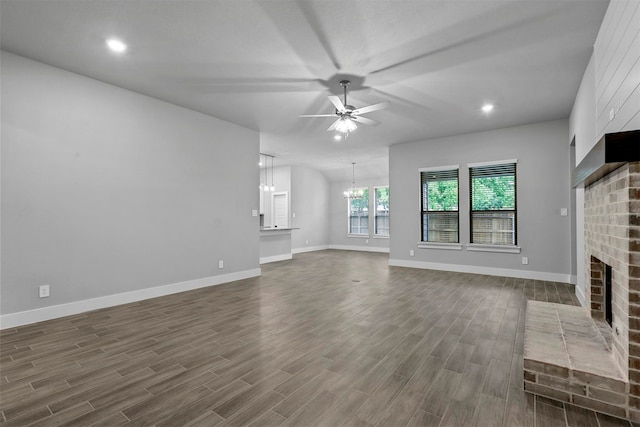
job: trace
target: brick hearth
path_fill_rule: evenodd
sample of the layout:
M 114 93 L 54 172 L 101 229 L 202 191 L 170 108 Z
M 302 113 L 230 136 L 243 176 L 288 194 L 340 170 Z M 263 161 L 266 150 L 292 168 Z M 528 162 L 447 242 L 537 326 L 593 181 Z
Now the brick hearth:
M 585 308 L 544 302 L 528 301 L 524 353 L 524 368 L 525 390 L 529 392 L 591 409 L 618 417 L 627 418 L 628 394 L 628 384 L 624 374 L 615 361 L 610 345 L 610 337 L 605 336 L 597 323 L 585 312 Z

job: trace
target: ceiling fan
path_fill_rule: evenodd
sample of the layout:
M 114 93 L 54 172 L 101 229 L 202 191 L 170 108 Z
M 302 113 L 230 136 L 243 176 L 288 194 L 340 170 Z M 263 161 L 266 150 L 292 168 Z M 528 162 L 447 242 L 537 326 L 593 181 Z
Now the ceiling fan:
M 343 87 L 344 93 L 344 104 L 338 96 L 327 96 L 336 109 L 334 114 L 306 115 L 301 115 L 298 117 L 338 117 L 336 121 L 326 130 L 329 131 L 338 130 L 336 131 L 347 134 L 357 129 L 356 123 L 361 123 L 369 125 L 377 125 L 379 122 L 359 115 L 386 108 L 391 104 L 387 101 L 356 109 L 354 106 L 348 104 L 347 99 L 347 88 L 350 83 L 350 80 L 342 80 L 339 84 Z

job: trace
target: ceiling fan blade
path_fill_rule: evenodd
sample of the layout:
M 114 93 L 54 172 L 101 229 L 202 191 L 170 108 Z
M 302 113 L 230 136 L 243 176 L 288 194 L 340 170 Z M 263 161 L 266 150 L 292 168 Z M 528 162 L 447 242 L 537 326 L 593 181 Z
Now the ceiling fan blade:
M 341 118 L 338 118 L 328 129 L 327 127 L 327 131 L 332 131 L 336 128 L 338 124 L 341 120 Z
M 339 112 L 341 112 L 341 113 L 345 111 L 345 107 L 344 105 L 338 96 L 328 96 L 329 99 Z
M 391 104 L 387 101 L 381 103 L 375 104 L 357 109 L 353 111 L 352 112 L 353 115 L 357 115 L 388 108 Z
M 351 119 L 352 120 L 356 122 L 374 126 L 379 124 L 380 122 L 365 117 L 353 116 L 352 114 Z
M 336 117 L 336 114 L 320 114 L 318 115 L 300 115 L 297 117 Z

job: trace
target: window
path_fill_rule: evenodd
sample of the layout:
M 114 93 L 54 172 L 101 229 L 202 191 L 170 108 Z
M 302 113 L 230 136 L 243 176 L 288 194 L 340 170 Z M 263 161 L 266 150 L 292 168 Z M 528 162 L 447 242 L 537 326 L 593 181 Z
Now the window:
M 516 246 L 517 242 L 516 177 L 516 160 L 512 161 L 489 164 L 469 165 L 470 176 L 471 222 L 471 244 L 506 245 Z
M 348 210 L 349 214 L 348 233 L 358 235 L 369 235 L 369 192 L 368 188 L 361 188 L 363 193 L 363 197 L 358 199 L 348 199 Z
M 375 195 L 375 217 L 374 234 L 377 236 L 389 236 L 389 187 L 374 187 Z
M 459 243 L 459 224 L 458 201 L 459 174 L 457 166 L 450 166 L 443 168 L 421 170 L 421 214 L 422 242 L 447 243 Z

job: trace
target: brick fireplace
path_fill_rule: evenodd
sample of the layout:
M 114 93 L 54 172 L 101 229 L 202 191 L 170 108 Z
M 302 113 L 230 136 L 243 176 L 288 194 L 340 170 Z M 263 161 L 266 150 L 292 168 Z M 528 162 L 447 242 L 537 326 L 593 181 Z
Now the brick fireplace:
M 584 169 L 575 171 L 584 186 L 585 262 L 586 288 L 585 293 L 586 309 L 532 301 L 527 308 L 527 323 L 525 335 L 524 375 L 526 391 L 640 423 L 640 131 L 606 135 L 581 164 Z M 596 160 L 603 156 L 601 164 Z
M 606 299 L 610 297 L 612 312 L 612 351 L 617 364 L 625 373 L 633 364 L 637 370 L 636 380 L 640 385 L 640 304 L 640 275 L 639 248 L 638 248 L 640 224 L 640 162 L 628 163 L 585 188 L 585 271 L 589 279 L 585 297 L 592 317 L 597 320 L 604 321 Z M 606 295 L 605 289 L 606 269 L 608 265 L 611 271 L 611 295 Z M 635 337 L 630 344 L 630 336 Z

